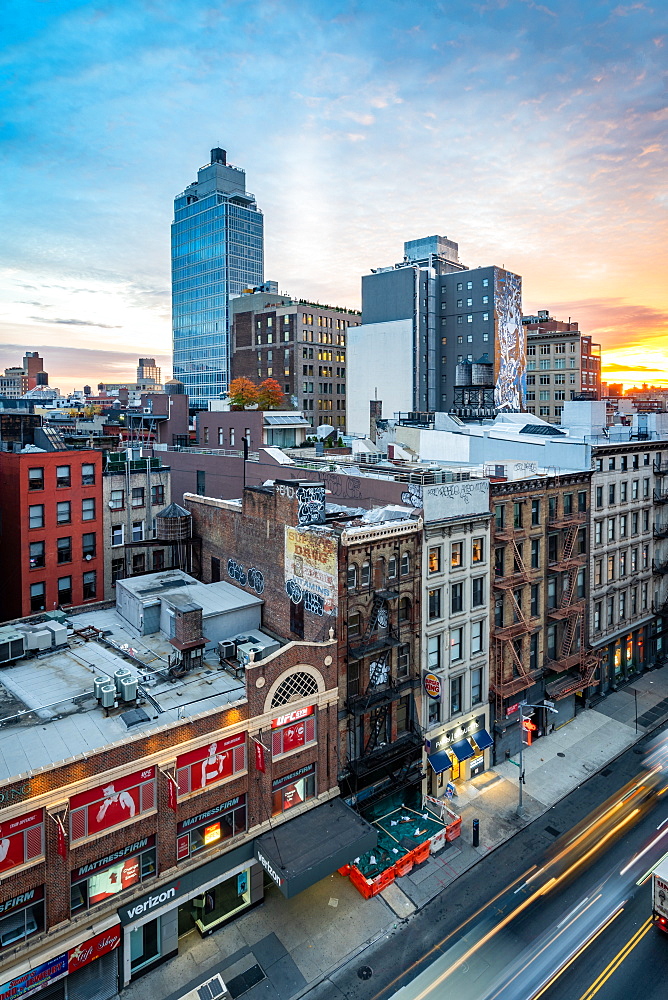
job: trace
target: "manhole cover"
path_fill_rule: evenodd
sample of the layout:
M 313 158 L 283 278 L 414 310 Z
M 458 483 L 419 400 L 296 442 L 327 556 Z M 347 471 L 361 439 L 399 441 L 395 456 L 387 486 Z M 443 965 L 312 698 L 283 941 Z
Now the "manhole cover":
M 373 973 L 371 968 L 367 966 L 363 966 L 358 969 L 357 974 L 360 979 L 365 980 L 370 979 Z
M 561 752 L 557 752 L 557 756 L 561 758 L 565 758 L 565 753 Z

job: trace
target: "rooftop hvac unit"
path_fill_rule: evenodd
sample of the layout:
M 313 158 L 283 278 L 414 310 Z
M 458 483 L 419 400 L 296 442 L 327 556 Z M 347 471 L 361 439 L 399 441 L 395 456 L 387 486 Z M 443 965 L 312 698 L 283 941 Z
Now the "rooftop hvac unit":
M 42 650 L 51 648 L 52 642 L 52 636 L 50 631 L 42 628 L 38 630 L 30 630 L 25 633 L 25 648 L 28 650 Z
M 101 699 L 101 692 L 103 687 L 109 684 L 109 679 L 106 675 L 104 676 L 99 676 L 94 678 L 94 691 L 95 697 L 99 702 Z
M 245 665 L 251 661 L 251 653 L 253 653 L 253 660 L 256 661 L 261 660 L 265 654 L 264 647 L 251 643 L 247 643 L 237 646 L 237 657 L 240 663 Z
M 235 642 L 231 641 L 220 641 L 218 644 L 218 653 L 220 659 L 233 659 L 236 655 L 237 646 Z
M 25 654 L 25 634 L 17 632 L 8 629 L 6 630 L 0 630 L 0 663 L 7 663 L 23 657 Z
M 49 621 L 44 624 L 44 629 L 50 631 L 52 638 L 52 645 L 55 647 L 60 647 L 67 644 L 67 627 L 62 623 L 55 621 Z
M 131 678 L 133 676 L 131 672 L 126 668 L 118 668 L 114 673 L 114 678 L 115 688 L 116 692 L 120 694 L 122 689 L 122 681 L 127 678 Z
M 134 702 L 137 697 L 137 691 L 138 683 L 136 678 L 131 676 L 126 676 L 121 681 L 121 695 L 124 702 Z
M 113 684 L 110 683 L 105 685 L 101 688 L 101 699 L 100 697 L 101 708 L 109 709 L 114 707 L 116 696 L 116 691 Z

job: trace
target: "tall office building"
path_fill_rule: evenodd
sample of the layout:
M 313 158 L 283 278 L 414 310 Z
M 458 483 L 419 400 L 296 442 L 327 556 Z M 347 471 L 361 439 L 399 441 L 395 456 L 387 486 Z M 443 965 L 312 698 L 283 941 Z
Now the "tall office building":
M 231 298 L 240 294 L 246 288 L 260 285 L 263 281 L 263 215 L 257 207 L 254 196 L 246 191 L 244 170 L 227 164 L 225 149 L 215 148 L 211 150 L 211 163 L 198 170 L 197 179 L 175 198 L 172 231 L 172 308 L 174 377 L 183 382 L 192 407 L 206 410 L 209 399 L 215 399 L 228 389 L 230 361 Z
M 407 411 L 451 412 L 465 420 L 491 417 L 500 410 L 520 410 L 524 384 L 526 336 L 521 322 L 521 277 L 495 265 L 469 269 L 459 261 L 457 244 L 438 235 L 404 243 L 404 261 L 391 267 L 380 268 L 362 278 L 362 324 L 348 333 L 348 430 L 355 432 L 368 432 L 370 401 L 382 400 L 384 416 Z

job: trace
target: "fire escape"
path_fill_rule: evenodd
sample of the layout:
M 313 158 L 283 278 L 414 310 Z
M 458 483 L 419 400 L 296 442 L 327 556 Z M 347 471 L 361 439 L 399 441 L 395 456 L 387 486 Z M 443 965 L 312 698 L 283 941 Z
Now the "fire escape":
M 532 578 L 526 568 L 516 537 L 526 530 L 519 527 L 500 527 L 496 525 L 492 545 L 505 541 L 505 558 L 512 558 L 513 565 L 511 574 L 498 573 L 493 578 L 493 586 L 496 596 L 509 594 L 513 615 L 513 624 L 492 627 L 492 640 L 494 663 L 490 679 L 490 687 L 495 696 L 496 719 L 503 718 L 503 700 L 517 695 L 531 687 L 541 674 L 541 669 L 531 670 L 517 651 L 516 640 L 532 632 L 532 627 L 515 596 L 517 589 L 530 582 Z M 514 677 L 504 679 L 504 667 L 510 657 Z
M 655 614 L 663 618 L 668 617 L 668 590 L 663 579 L 668 573 L 668 554 L 666 550 L 666 546 L 657 544 L 668 539 L 668 520 L 664 520 L 662 524 L 655 522 L 653 530 L 655 542 L 655 556 L 652 561 L 652 571 L 654 576 L 659 578 L 659 600 L 652 602 L 652 608 Z M 663 479 L 654 487 L 653 500 L 658 512 L 664 505 L 668 504 L 668 493 Z M 654 459 L 653 468 L 656 477 L 668 476 L 668 463 Z M 664 628 L 660 623 L 656 623 L 658 636 L 658 629 Z
M 600 654 L 586 648 L 585 633 L 586 599 L 578 596 L 578 575 L 586 561 L 586 554 L 577 551 L 580 528 L 586 521 L 586 512 L 555 514 L 549 521 L 549 527 L 561 529 L 563 540 L 559 560 L 550 563 L 550 573 L 559 573 L 562 584 L 561 596 L 556 606 L 547 610 L 547 617 L 553 622 L 562 623 L 555 659 L 545 659 L 545 667 L 552 672 L 565 675 L 546 685 L 546 692 L 551 698 L 558 699 L 585 689 L 592 683 L 600 661 Z
M 399 787 L 408 783 L 412 772 L 421 761 L 423 738 L 422 730 L 413 719 L 409 720 L 407 731 L 391 740 L 392 704 L 414 688 L 416 665 L 410 664 L 406 676 L 399 676 L 397 670 L 392 670 L 392 651 L 404 643 L 410 644 L 415 628 L 413 617 L 416 613 L 412 588 L 404 593 L 411 601 L 411 617 L 405 621 L 399 621 L 399 603 L 404 594 L 397 590 L 375 589 L 363 634 L 348 641 L 349 676 L 351 664 L 359 663 L 359 681 L 352 684 L 349 679 L 346 707 L 358 733 L 363 733 L 363 745 L 356 758 L 348 760 L 349 778 L 341 782 L 343 794 L 356 793 L 362 788 L 380 781 Z M 366 676 L 366 685 L 361 689 Z

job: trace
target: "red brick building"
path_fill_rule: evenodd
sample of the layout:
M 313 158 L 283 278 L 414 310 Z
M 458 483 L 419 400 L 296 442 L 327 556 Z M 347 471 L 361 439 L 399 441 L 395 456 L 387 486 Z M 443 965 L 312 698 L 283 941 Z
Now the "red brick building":
M 0 452 L 0 570 L 4 583 L 0 609 L 0 619 L 6 620 L 38 612 L 52 611 L 62 606 L 76 606 L 101 599 L 104 593 L 103 565 L 102 454 L 93 450 L 15 453 Z
M 119 738 L 125 722 L 123 707 L 105 713 L 93 700 L 77 702 L 78 713 L 93 713 L 98 744 L 57 763 L 13 775 L 5 757 L 0 773 L 0 979 L 13 992 L 41 985 L 50 1000 L 90 996 L 105 1000 L 144 971 L 178 953 L 180 936 L 195 928 L 204 935 L 263 899 L 263 878 L 273 879 L 288 898 L 375 845 L 375 834 L 337 798 L 336 732 L 337 728 L 336 641 L 328 639 L 321 643 L 292 642 L 260 661 L 247 663 L 238 696 L 229 701 L 229 691 L 212 702 L 222 674 L 198 704 L 183 698 L 186 716 L 146 715 L 138 733 Z M 70 751 L 79 737 L 78 720 L 59 716 L 35 721 Z M 31 758 L 31 725 L 7 719 L 3 735 Z M 104 640 L 80 641 L 80 658 L 103 662 Z M 167 712 L 175 688 L 168 682 L 153 688 L 153 699 Z M 16 669 L 42 676 L 50 668 L 48 657 L 37 666 L 18 664 Z M 193 677 L 180 693 L 193 697 Z
M 206 583 L 226 578 L 264 597 L 263 627 L 284 639 L 324 639 L 332 628 L 338 641 L 339 727 L 338 752 L 339 779 L 344 793 L 354 799 L 380 795 L 390 787 L 418 783 L 422 741 L 419 728 L 420 664 L 422 520 L 408 508 L 373 513 L 374 520 L 364 521 L 359 509 L 340 507 L 326 512 L 324 485 L 309 481 L 277 480 L 268 485 L 245 488 L 241 503 L 185 494 L 184 504 L 193 514 L 193 532 L 200 555 L 200 575 Z

